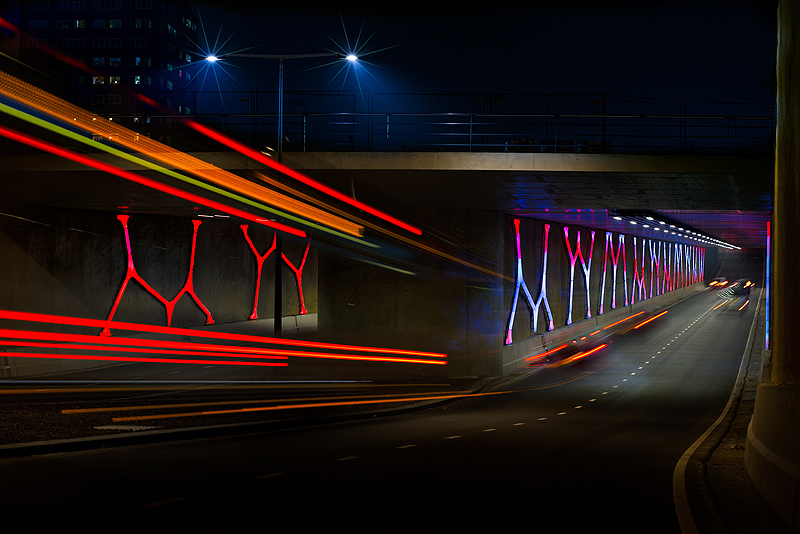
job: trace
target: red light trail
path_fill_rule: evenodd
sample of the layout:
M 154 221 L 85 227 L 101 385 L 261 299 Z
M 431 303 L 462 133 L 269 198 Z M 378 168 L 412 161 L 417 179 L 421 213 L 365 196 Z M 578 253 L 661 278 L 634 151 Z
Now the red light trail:
M 568 344 L 564 344 L 556 348 L 550 350 L 541 354 L 536 355 L 532 356 L 526 358 L 525 361 L 537 360 L 542 358 L 546 356 L 561 350 L 569 346 Z
M 27 321 L 33 322 L 153 333 L 210 338 L 232 341 L 240 341 L 263 345 L 276 345 L 286 347 L 300 347 L 327 350 L 349 351 L 356 354 L 350 354 L 273 349 L 241 348 L 235 346 L 231 352 L 238 352 L 237 356 L 243 356 L 242 352 L 299 357 L 346 360 L 446 365 L 447 354 L 397 349 L 359 346 L 274 338 L 231 333 L 110 321 L 6 310 L 0 310 L 0 319 Z M 192 349 L 213 347 L 205 345 L 157 342 L 149 340 L 134 340 L 120 337 L 120 344 L 138 344 L 151 347 L 162 346 L 172 348 L 186 347 Z M 91 343 L 103 343 L 110 338 L 100 336 L 96 338 L 89 336 L 74 338 L 61 336 L 79 336 L 75 334 L 51 334 L 38 339 L 73 341 L 90 341 L 86 338 L 94 339 Z M 4 337 L 9 337 L 9 332 L 28 332 L 16 330 L 0 330 Z M 226 353 L 230 347 L 223 347 Z M 209 363 L 201 360 L 195 363 Z M 57 357 L 52 354 L 44 357 Z
M 347 196 L 288 167 L 224 135 L 194 121 L 186 120 L 186 124 L 195 130 L 220 143 L 303 183 L 337 199 L 417 235 L 422 235 L 421 230 L 396 218 L 382 212 L 353 198 Z
M 301 237 L 306 237 L 306 232 L 279 223 L 267 220 L 261 217 L 179 189 L 116 167 L 57 146 L 52 144 L 0 126 L 0 135 L 27 145 L 65 158 L 76 162 L 114 175 L 139 184 L 222 212 L 283 231 L 287 233 Z

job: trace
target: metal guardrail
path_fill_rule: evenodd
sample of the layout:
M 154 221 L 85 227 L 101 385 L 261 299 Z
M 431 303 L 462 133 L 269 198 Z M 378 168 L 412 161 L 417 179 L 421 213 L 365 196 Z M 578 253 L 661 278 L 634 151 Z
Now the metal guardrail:
M 450 113 L 305 113 L 284 115 L 284 151 L 351 151 L 388 152 L 411 151 L 623 153 L 718 154 L 766 154 L 774 149 L 775 121 L 773 117 L 690 115 L 506 114 Z M 195 116 L 198 120 L 259 145 L 274 146 L 277 131 L 276 116 L 269 114 L 220 114 Z
M 767 155 L 773 153 L 775 134 L 774 104 L 693 102 L 602 94 L 427 94 L 328 92 L 287 92 L 283 127 L 285 152 L 320 151 L 393 152 L 533 152 L 655 154 L 714 154 Z M 277 92 L 255 90 L 236 92 L 192 92 L 190 109 L 176 109 L 176 115 L 153 114 L 153 107 L 140 105 L 139 98 L 123 99 L 121 104 L 100 106 L 91 111 L 113 118 L 128 128 L 186 151 L 217 146 L 180 125 L 180 119 L 191 117 L 263 150 L 277 147 Z M 147 92 L 148 98 L 169 103 L 175 92 Z

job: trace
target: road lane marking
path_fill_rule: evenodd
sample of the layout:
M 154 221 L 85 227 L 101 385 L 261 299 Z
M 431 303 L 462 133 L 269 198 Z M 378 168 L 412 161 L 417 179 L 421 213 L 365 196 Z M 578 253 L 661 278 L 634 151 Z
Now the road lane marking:
M 403 449 L 412 448 L 418 446 L 415 444 L 409 444 L 405 445 L 395 447 L 398 449 Z

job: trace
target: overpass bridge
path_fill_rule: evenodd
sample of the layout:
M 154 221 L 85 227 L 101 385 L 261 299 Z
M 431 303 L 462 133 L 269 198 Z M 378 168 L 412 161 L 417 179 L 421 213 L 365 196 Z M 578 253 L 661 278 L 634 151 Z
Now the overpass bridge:
M 781 189 L 781 168 L 793 181 L 792 153 L 777 162 L 780 190 L 788 195 L 772 200 L 776 162 L 770 157 L 747 156 L 501 153 L 285 153 L 284 163 L 364 205 L 292 185 L 292 175 L 232 151 L 189 154 L 221 171 L 246 177 L 260 197 L 266 189 L 292 187 L 292 195 L 336 215 L 337 224 L 361 226 L 348 236 L 311 217 L 303 222 L 266 210 L 227 188 L 209 189 L 208 181 L 187 182 L 175 171 L 198 170 L 177 160 L 165 164 L 157 150 L 142 160 L 83 146 L 84 141 L 50 130 L 41 134 L 50 144 L 14 138 L 49 154 L 21 153 L 3 156 L 0 230 L 2 326 L 7 329 L 0 366 L 7 378 L 65 370 L 111 361 L 126 361 L 91 339 L 139 339 L 158 344 L 164 336 L 198 350 L 191 338 L 222 324 L 229 328 L 271 317 L 295 323 L 292 335 L 271 339 L 268 323 L 261 336 L 229 338 L 245 343 L 266 344 L 283 353 L 296 339 L 313 348 L 323 373 L 330 366 L 378 364 L 392 374 L 502 375 L 523 368 L 528 358 L 546 353 L 567 339 L 577 339 L 701 289 L 716 266 L 729 255 L 759 273 L 773 204 L 794 201 L 791 190 Z M 796 421 L 780 406 L 798 407 L 796 363 L 784 349 L 758 419 L 748 459 L 765 491 L 797 482 L 792 436 L 773 436 L 774 414 Z M 788 290 L 794 252 L 784 225 L 780 241 L 784 256 L 778 288 Z M 269 368 L 226 345 L 240 366 L 251 365 L 260 376 L 280 376 L 280 366 Z M 411 233 L 364 209 L 370 205 L 410 224 Z M 794 311 L 784 304 L 777 339 L 786 340 Z M 789 101 L 783 124 L 790 128 L 798 105 Z M 57 148 L 70 146 L 69 162 Z M 51 336 L 42 343 L 29 341 L 39 335 Z
M 350 209 L 345 215 L 366 222 L 363 238 L 351 239 L 285 220 L 307 232 L 307 239 L 262 227 L 131 181 L 110 178 L 106 172 L 50 154 L 21 154 L 4 156 L 4 246 L 8 269 L 20 273 L 3 284 L 5 309 L 163 325 L 163 304 L 187 286 L 187 267 L 195 294 L 171 305 L 170 325 L 193 327 L 209 322 L 226 323 L 281 317 L 286 329 L 316 330 L 318 336 L 349 342 L 448 353 L 447 374 L 496 376 L 517 370 L 531 354 L 545 351 L 556 340 L 608 323 L 628 312 L 627 305 L 662 305 L 670 289 L 685 291 L 720 273 L 737 279 L 741 273 L 721 273 L 719 265 L 748 263 L 749 277 L 761 272 L 771 214 L 773 158 L 753 156 L 514 153 L 289 153 L 282 160 L 291 168 L 422 229 L 419 237 Z M 220 151 L 189 154 L 204 162 L 272 189 L 292 181 L 244 154 Z M 100 153 L 93 156 L 127 171 L 170 184 L 176 181 L 139 163 Z M 545 286 L 549 311 L 513 294 L 521 287 L 517 261 L 524 265 L 524 279 L 531 292 Z M 42 371 L 41 360 L 17 358 L 9 375 Z M 206 190 L 201 192 L 218 203 L 258 214 L 254 207 Z M 284 263 L 268 259 L 276 243 L 283 243 Z M 223 245 L 227 258 L 214 257 Z M 207 313 L 189 299 L 202 301 Z M 196 220 L 195 234 L 186 220 Z M 148 293 L 141 280 L 156 288 Z

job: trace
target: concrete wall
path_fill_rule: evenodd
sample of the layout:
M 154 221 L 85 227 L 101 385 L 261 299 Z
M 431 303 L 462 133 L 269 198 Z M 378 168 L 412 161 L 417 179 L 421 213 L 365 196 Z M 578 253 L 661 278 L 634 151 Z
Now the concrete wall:
M 425 369 L 426 373 L 443 373 L 451 376 L 480 375 L 496 376 L 499 371 L 497 358 L 492 356 L 500 347 L 504 325 L 503 290 L 509 271 L 505 263 L 506 220 L 502 213 L 494 211 L 449 211 L 425 213 L 424 217 L 435 228 L 454 229 L 459 247 L 430 246 L 456 259 L 449 260 L 428 250 L 412 247 L 402 247 L 392 251 L 388 242 L 386 264 L 393 263 L 399 270 L 377 266 L 381 259 L 369 263 L 333 252 L 324 255 L 320 262 L 320 282 L 319 329 L 328 336 L 338 336 L 350 343 L 397 347 L 406 349 L 444 352 L 448 354 L 447 368 Z
M 107 319 L 128 272 L 128 256 L 123 226 L 115 213 L 42 209 L 0 196 L 0 309 L 103 320 Z M 193 289 L 217 324 L 247 321 L 252 311 L 256 281 L 256 261 L 239 225 L 226 219 L 201 219 L 197 233 L 193 275 Z M 192 251 L 193 219 L 129 213 L 128 227 L 133 261 L 137 273 L 167 300 L 172 300 L 187 283 Z M 129 280 L 112 320 L 158 325 L 167 325 L 166 307 L 134 280 Z M 0 348 L 5 353 L 0 376 L 14 376 L 57 371 L 96 364 L 89 362 L 12 357 L 16 348 L 5 346 Z M 317 250 L 312 242 L 303 272 L 303 287 L 306 308 L 311 315 L 317 312 Z M 172 326 L 193 327 L 206 324 L 207 316 L 186 293 L 175 305 Z M 274 279 L 274 254 L 264 262 L 259 297 L 258 318 L 273 317 Z M 298 315 L 300 308 L 294 273 L 286 265 L 283 270 L 283 312 L 285 316 Z M 73 333 L 98 334 L 100 329 L 0 320 L 4 328 L 43 330 Z M 274 230 L 251 224 L 247 232 L 261 255 L 272 245 Z M 297 267 L 302 259 L 307 241 L 283 236 L 283 252 Z
M 702 280 L 702 263 L 696 260 L 697 273 L 676 275 L 674 265 L 670 296 L 662 295 L 664 284 L 663 274 L 651 260 L 650 242 L 624 235 L 624 253 L 619 248 L 619 234 L 612 234 L 613 255 L 617 255 L 616 309 L 612 309 L 613 265 L 610 254 L 606 262 L 606 231 L 595 231 L 593 248 L 591 228 L 568 228 L 570 257 L 563 226 L 551 224 L 548 232 L 546 294 L 551 313 L 553 332 L 548 332 L 550 321 L 541 303 L 535 330 L 531 308 L 521 288 L 514 307 L 517 258 L 515 219 L 496 211 L 451 210 L 437 214 L 444 221 L 462 231 L 457 260 L 446 260 L 429 252 L 415 251 L 406 259 L 404 273 L 327 253 L 321 261 L 319 330 L 355 343 L 447 352 L 448 366 L 437 371 L 452 376 L 499 376 L 517 370 L 518 362 L 544 345 L 542 339 L 567 335 L 604 322 L 605 317 L 619 317 L 663 305 L 705 287 L 691 282 Z M 534 302 L 539 298 L 544 260 L 544 221 L 522 219 L 519 226 L 523 277 Z M 665 251 L 672 249 L 654 244 L 659 267 L 663 270 Z M 637 283 L 633 274 L 635 261 L 644 284 Z M 513 308 L 515 312 L 511 330 L 511 345 L 506 343 Z M 577 235 L 580 230 L 580 251 L 586 266 L 577 256 Z M 491 274 L 463 263 L 490 267 Z M 589 271 L 587 296 L 584 268 Z M 603 289 L 603 315 L 599 312 Z M 605 287 L 603 283 L 604 262 L 606 266 Z
M 426 366 L 418 372 L 454 376 L 498 376 L 515 371 L 525 357 L 555 340 L 642 309 L 665 305 L 662 289 L 665 247 L 624 236 L 624 250 L 619 248 L 619 234 L 610 235 L 610 248 L 606 251 L 606 233 L 589 229 L 570 227 L 566 238 L 563 225 L 549 224 L 546 275 L 543 279 L 545 222 L 531 219 L 519 220 L 522 279 L 536 302 L 543 281 L 551 316 L 540 305 L 536 329 L 522 284 L 514 306 L 518 258 L 515 219 L 496 210 L 434 210 L 414 215 L 439 233 L 435 239 L 420 237 L 418 246 L 376 241 L 382 246 L 374 256 L 312 242 L 303 272 L 303 288 L 307 312 L 318 315 L 318 339 L 345 343 L 447 353 L 448 366 Z M 113 311 L 113 320 L 166 326 L 166 306 L 131 278 L 115 311 L 113 305 L 130 270 L 123 224 L 116 213 L 44 209 L 3 198 L 0 209 L 0 247 L 3 275 L 0 279 L 0 309 L 107 320 Z M 203 218 L 197 228 L 192 279 L 195 293 L 217 324 L 246 322 L 251 316 L 256 279 L 256 259 L 238 223 L 218 218 Z M 135 272 L 167 300 L 173 299 L 186 285 L 192 256 L 193 219 L 128 213 L 127 226 Z M 64 370 L 94 363 L 11 356 L 22 349 L 6 346 L 4 376 L 16 376 Z M 198 327 L 206 324 L 206 313 L 186 294 L 176 304 L 171 326 Z M 258 318 L 273 316 L 274 256 L 266 260 L 262 273 Z M 300 307 L 294 275 L 286 265 L 283 269 L 283 316 L 298 315 Z M 5 327 L 97 334 L 99 329 L 2 320 Z M 247 232 L 261 255 L 271 247 L 274 231 L 250 224 Z M 309 241 L 283 236 L 283 250 L 297 267 Z M 613 255 L 617 256 L 616 310 L 612 308 Z M 679 279 L 673 265 L 673 290 L 690 285 L 685 276 Z M 650 257 L 655 250 L 661 271 L 651 272 L 657 264 Z M 640 285 L 634 275 L 634 263 L 639 267 Z M 511 343 L 507 344 L 512 308 Z M 589 271 L 588 294 L 584 268 Z

